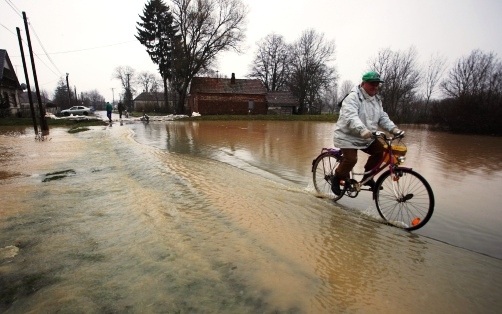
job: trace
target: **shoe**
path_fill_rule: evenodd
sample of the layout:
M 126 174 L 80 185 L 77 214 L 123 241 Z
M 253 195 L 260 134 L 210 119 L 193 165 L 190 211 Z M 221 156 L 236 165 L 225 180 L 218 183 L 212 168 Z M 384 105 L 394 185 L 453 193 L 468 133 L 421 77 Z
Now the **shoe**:
M 363 185 L 368 186 L 369 186 L 371 191 L 373 191 L 375 188 L 376 183 L 373 178 L 367 182 Z M 383 190 L 383 187 L 380 187 L 380 190 Z
M 331 184 L 331 189 L 334 194 L 338 196 L 339 196 L 341 192 L 340 185 L 340 180 L 336 175 L 332 177 Z
M 375 183 L 374 179 L 370 179 L 370 180 L 363 184 L 363 185 L 368 186 L 373 190 L 374 186 L 375 188 L 376 181 Z M 364 181 L 367 178 L 363 178 Z

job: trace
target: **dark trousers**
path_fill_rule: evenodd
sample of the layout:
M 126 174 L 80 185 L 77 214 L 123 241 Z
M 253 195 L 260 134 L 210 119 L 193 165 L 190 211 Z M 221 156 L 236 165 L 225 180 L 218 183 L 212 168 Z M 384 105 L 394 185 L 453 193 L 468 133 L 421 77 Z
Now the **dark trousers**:
M 344 157 L 336 169 L 335 174 L 338 178 L 343 179 L 348 179 L 350 176 L 350 172 L 356 164 L 358 159 L 357 154 L 359 149 L 345 148 L 341 148 Z M 365 172 L 370 170 L 376 166 L 380 161 L 385 150 L 383 143 L 378 140 L 374 140 L 369 147 L 365 149 L 360 149 L 364 152 L 370 155 L 364 167 Z

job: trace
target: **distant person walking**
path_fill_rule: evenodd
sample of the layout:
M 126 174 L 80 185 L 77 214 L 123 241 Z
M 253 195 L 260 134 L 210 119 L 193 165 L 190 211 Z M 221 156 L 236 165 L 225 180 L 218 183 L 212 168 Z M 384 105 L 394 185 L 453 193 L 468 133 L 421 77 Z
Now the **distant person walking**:
M 119 118 L 122 119 L 122 113 L 124 110 L 124 105 L 120 102 L 119 101 L 118 106 Z
M 109 120 L 110 124 L 112 121 L 112 114 L 113 108 L 112 103 L 111 105 L 108 101 L 106 104 L 106 106 L 107 116 Z

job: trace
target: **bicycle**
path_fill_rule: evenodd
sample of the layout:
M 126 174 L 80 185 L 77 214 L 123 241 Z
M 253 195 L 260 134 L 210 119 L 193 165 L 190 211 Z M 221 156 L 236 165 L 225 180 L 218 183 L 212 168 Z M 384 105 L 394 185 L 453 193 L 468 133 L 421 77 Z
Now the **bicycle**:
M 335 171 L 343 157 L 341 150 L 336 148 L 323 148 L 320 153 L 312 162 L 313 181 L 316 191 L 320 194 L 326 195 L 336 201 L 340 199 L 345 195 L 352 198 L 357 197 L 360 191 L 371 191 L 379 214 L 386 223 L 409 231 L 421 228 L 429 221 L 433 213 L 435 203 L 432 189 L 426 179 L 410 168 L 399 166 L 404 162 L 407 149 L 401 142 L 405 132 L 390 138 L 383 132 L 372 132 L 375 140 L 382 139 L 385 143 L 385 151 L 381 160 L 373 169 L 361 173 L 351 172 L 349 180 L 340 181 L 341 195 L 336 195 L 330 190 Z M 366 183 L 383 171 L 376 182 L 374 189 L 361 187 Z M 369 175 L 363 180 L 359 181 L 355 180 L 355 175 Z M 397 145 L 391 144 L 398 139 Z

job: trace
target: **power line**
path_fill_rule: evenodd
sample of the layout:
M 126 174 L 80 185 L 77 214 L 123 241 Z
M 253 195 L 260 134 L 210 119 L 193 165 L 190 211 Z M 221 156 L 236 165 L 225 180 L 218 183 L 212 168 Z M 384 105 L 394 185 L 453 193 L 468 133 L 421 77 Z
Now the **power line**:
M 34 28 L 30 22 L 28 21 L 29 26 L 35 34 L 35 38 L 36 37 L 38 42 L 46 54 L 47 57 L 54 67 L 59 73 L 60 77 L 61 76 L 61 72 L 50 57 L 51 56 L 48 56 L 43 45 Z M 6 2 L 19 17 L 23 18 L 21 13 L 19 9 L 9 0 L 5 0 Z M 53 74 L 58 75 L 58 73 L 54 72 L 52 68 L 50 67 L 41 59 L 37 53 L 33 53 L 43 65 L 44 64 Z M 17 36 L 16 34 L 11 31 L 5 26 L 2 23 L 2 26 L 15 36 Z M 25 40 L 22 41 L 26 44 Z
M 117 43 L 101 46 L 68 51 L 49 53 L 46 50 L 42 42 L 37 33 L 33 24 L 32 24 L 28 18 L 28 24 L 31 29 L 35 35 L 37 41 L 44 52 L 44 54 L 40 54 L 34 53 L 41 62 L 53 73 L 62 77 L 62 73 L 51 57 L 51 55 L 72 53 L 91 50 L 105 48 L 134 42 L 136 41 L 129 41 Z M 9 0 L 4 1 L 13 9 L 16 14 L 22 18 L 21 11 Z M 58 73 L 55 72 L 39 57 L 43 55 L 46 56 L 54 68 L 56 69 Z M 15 34 L 2 24 L 0 24 L 15 36 Z
M 59 73 L 62 76 L 61 72 L 57 66 L 55 64 L 51 58 L 49 54 L 47 54 L 46 50 L 34 28 L 34 27 L 28 19 L 28 23 L 30 27 L 33 31 L 37 40 L 41 47 L 44 52 L 45 52 L 46 56 Z
M 60 78 L 64 77 L 62 73 L 51 57 L 51 55 L 72 53 L 104 48 L 136 42 L 135 40 L 128 41 L 111 44 L 100 46 L 75 50 L 56 52 L 52 53 L 48 53 L 43 44 L 35 29 L 34 25 L 30 21 L 28 17 L 28 26 L 34 34 L 37 41 L 44 53 L 45 54 L 38 54 L 34 51 L 33 53 L 42 64 L 55 75 Z M 23 19 L 22 12 L 13 4 L 11 0 L 5 0 L 5 1 L 17 15 Z M 41 57 L 45 55 L 50 62 L 52 66 L 50 66 L 43 61 Z M 4 25 L 0 24 L 3 27 L 16 37 L 17 35 Z M 21 40 L 25 43 L 27 41 Z M 58 73 L 53 70 L 54 68 Z
M 1 26 L 3 27 L 9 32 L 15 36 L 17 35 L 9 29 L 4 25 L 0 23 Z
M 87 48 L 76 50 L 67 51 L 57 52 L 51 52 L 50 54 L 54 55 L 55 54 L 62 54 L 78 52 L 90 50 L 99 49 L 114 46 L 125 44 L 133 42 L 137 42 L 134 40 L 133 41 L 129 41 L 112 44 L 108 45 L 95 47 L 91 48 Z
M 20 10 L 18 10 L 16 6 L 9 0 L 5 0 L 8 5 L 13 9 L 18 16 L 22 18 L 22 15 Z

